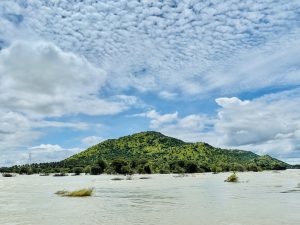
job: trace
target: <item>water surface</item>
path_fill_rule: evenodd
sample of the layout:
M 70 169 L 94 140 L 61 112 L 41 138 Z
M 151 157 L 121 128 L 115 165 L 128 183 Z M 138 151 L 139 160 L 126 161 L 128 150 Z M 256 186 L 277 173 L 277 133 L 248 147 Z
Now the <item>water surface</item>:
M 206 173 L 177 178 L 172 175 L 150 175 L 151 179 L 141 180 L 139 175 L 133 176 L 134 180 L 112 181 L 113 176 L 106 175 L 96 176 L 41 177 L 36 175 L 7 178 L 0 177 L 0 225 L 116 225 L 212 225 L 293 225 L 300 224 L 300 170 L 288 170 L 275 173 L 271 171 L 256 173 L 251 172 L 239 173 L 240 183 L 227 183 L 223 180 L 229 175 L 228 173 L 214 174 Z M 94 197 L 78 198 L 61 197 L 54 194 L 57 190 L 73 190 L 88 187 L 95 187 Z

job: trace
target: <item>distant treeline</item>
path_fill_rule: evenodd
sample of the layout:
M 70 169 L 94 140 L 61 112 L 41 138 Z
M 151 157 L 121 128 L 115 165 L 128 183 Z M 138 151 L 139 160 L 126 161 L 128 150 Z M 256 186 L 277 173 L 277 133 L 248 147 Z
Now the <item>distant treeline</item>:
M 7 167 L 0 168 L 1 173 L 35 174 L 40 173 L 83 173 L 95 175 L 104 173 L 111 174 L 146 174 L 159 173 L 163 174 L 170 173 L 192 173 L 213 172 L 215 173 L 231 171 L 252 171 L 256 172 L 266 170 L 283 170 L 287 168 L 286 166 L 278 164 L 268 165 L 251 163 L 243 165 L 238 163 L 229 164 L 225 163 L 215 164 L 210 165 L 197 163 L 196 161 L 182 160 L 169 162 L 161 161 L 148 161 L 147 159 L 137 160 L 133 160 L 117 159 L 110 161 L 99 159 L 92 165 L 66 165 L 61 162 L 45 163 L 26 165 Z
M 0 172 L 12 172 L 21 174 L 44 173 L 81 173 L 100 174 L 104 173 L 113 174 L 132 174 L 137 173 L 141 174 L 162 173 L 195 173 L 208 172 L 243 171 L 280 170 L 293 167 L 288 164 L 267 155 L 261 156 L 249 151 L 220 149 L 205 143 L 187 143 L 177 139 L 169 137 L 157 132 L 143 132 L 128 136 L 117 139 L 111 139 L 91 147 L 84 151 L 72 156 L 69 158 L 59 162 L 45 163 L 0 168 Z

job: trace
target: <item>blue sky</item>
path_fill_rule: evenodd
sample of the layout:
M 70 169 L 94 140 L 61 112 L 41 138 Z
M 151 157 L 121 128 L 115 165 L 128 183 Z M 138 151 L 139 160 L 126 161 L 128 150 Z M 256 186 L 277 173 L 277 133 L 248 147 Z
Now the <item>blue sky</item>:
M 45 1 L 37 0 L 0 0 L 0 166 L 27 163 L 29 151 L 34 162 L 43 162 L 60 160 L 103 140 L 147 130 L 155 130 L 189 142 L 204 141 L 219 147 L 250 150 L 260 154 L 269 154 L 291 163 L 300 163 L 300 0 L 294 0 L 286 2 L 271 0 L 258 1 L 230 0 L 222 2 L 210 0 L 158 1 L 148 0 L 144 1 L 128 0 L 124 1 L 98 0 L 75 1 L 71 3 L 66 0 Z

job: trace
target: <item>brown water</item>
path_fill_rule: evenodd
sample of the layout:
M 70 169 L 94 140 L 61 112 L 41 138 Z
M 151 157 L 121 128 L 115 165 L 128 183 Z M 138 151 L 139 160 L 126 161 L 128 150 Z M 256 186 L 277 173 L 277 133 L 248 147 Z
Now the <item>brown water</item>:
M 241 183 L 227 183 L 223 181 L 229 174 L 223 173 L 215 175 L 211 174 L 199 174 L 180 178 L 176 178 L 172 175 L 150 175 L 151 179 L 145 180 L 137 179 L 141 176 L 135 175 L 133 180 L 112 181 L 113 176 L 104 175 L 98 176 L 60 177 L 20 176 L 9 178 L 0 177 L 0 225 L 138 225 L 248 225 L 300 225 L 300 170 L 288 170 L 278 173 L 272 172 L 250 173 L 238 173 Z M 88 187 L 95 187 L 94 197 L 78 198 L 59 197 L 53 193 L 59 190 L 71 190 Z

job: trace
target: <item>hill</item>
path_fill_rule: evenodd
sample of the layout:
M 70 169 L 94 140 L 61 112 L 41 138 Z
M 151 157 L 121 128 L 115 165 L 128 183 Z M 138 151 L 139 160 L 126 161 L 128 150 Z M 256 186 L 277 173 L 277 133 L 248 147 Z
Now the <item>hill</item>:
M 98 160 L 104 160 L 110 163 L 118 160 L 123 164 L 136 172 L 145 172 L 144 168 L 150 168 L 152 172 L 158 173 L 173 172 L 195 172 L 208 171 L 251 170 L 278 169 L 285 168 L 287 164 L 269 156 L 261 156 L 249 151 L 219 149 L 202 142 L 194 143 L 187 143 L 171 137 L 166 136 L 158 132 L 150 131 L 135 134 L 115 139 L 110 139 L 91 147 L 86 150 L 71 157 L 62 162 L 69 167 L 82 167 L 88 165 L 96 165 Z
M 90 171 L 94 174 L 99 174 L 103 172 L 112 173 L 121 173 L 125 174 L 136 173 L 181 173 L 206 172 L 211 171 L 215 172 L 228 171 L 255 171 L 277 169 L 284 169 L 290 165 L 266 155 L 260 156 L 250 151 L 234 150 L 229 150 L 216 148 L 206 143 L 199 142 L 195 143 L 188 143 L 175 138 L 166 136 L 158 132 L 149 131 L 134 134 L 116 139 L 110 139 L 102 142 L 87 149 L 60 162 L 50 163 L 34 164 L 33 168 L 43 171 L 57 172 L 63 170 L 67 172 L 72 171 L 75 167 L 79 172 L 85 168 L 86 173 Z

